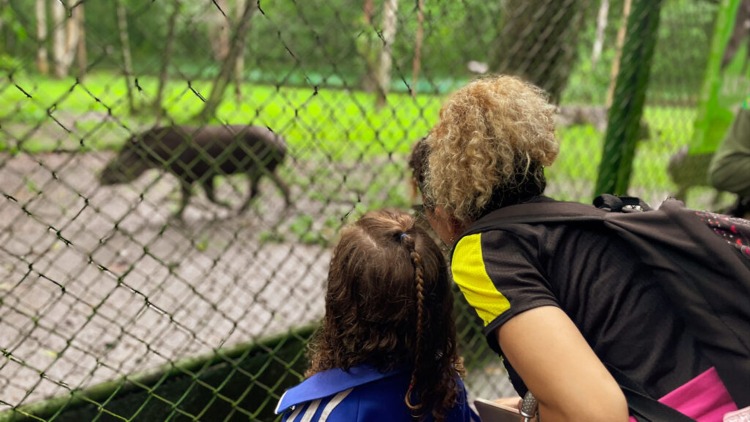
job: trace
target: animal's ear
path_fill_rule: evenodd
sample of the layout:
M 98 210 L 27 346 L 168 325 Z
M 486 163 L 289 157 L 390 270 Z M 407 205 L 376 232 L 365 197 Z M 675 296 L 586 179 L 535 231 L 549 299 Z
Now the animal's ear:
M 134 152 L 140 150 L 142 144 L 141 139 L 137 133 L 127 138 L 122 147 L 123 152 L 127 151 Z

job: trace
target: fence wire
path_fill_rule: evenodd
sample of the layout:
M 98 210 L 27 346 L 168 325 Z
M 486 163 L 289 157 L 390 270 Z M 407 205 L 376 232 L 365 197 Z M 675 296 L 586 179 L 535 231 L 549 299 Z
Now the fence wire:
M 434 124 L 443 95 L 482 73 L 517 73 L 544 87 L 559 104 L 560 160 L 549 169 L 549 194 L 561 199 L 590 201 L 601 156 L 612 85 L 619 63 L 618 49 L 630 0 L 531 0 L 430 2 L 316 0 L 267 2 L 243 0 L 170 1 L 0 0 L 0 276 L 0 420 L 275 420 L 272 411 L 284 387 L 297 382 L 304 367 L 304 344 L 323 311 L 323 295 L 330 250 L 339 229 L 366 210 L 388 206 L 407 209 L 418 202 L 412 191 L 407 163 L 411 147 Z M 655 204 L 679 189 L 667 172 L 667 161 L 691 139 L 719 4 L 712 1 L 669 0 L 664 3 L 630 191 Z M 492 397 L 513 394 L 499 359 L 488 351 L 475 316 L 457 292 L 460 346 L 468 367 L 467 386 L 473 396 Z M 200 132 L 226 129 L 230 125 L 251 125 L 269 129 L 286 141 L 284 156 L 265 135 L 249 138 L 264 148 L 261 160 L 242 161 L 232 154 L 232 144 L 194 146 Z M 713 193 L 698 177 L 688 205 L 714 208 Z M 141 135 L 158 124 L 187 126 L 182 144 L 169 134 Z M 260 185 L 247 210 L 238 212 L 251 189 L 248 179 L 258 176 Z M 215 166 L 201 167 L 205 155 L 216 157 Z M 289 205 L 273 174 L 289 189 Z M 734 90 L 746 77 L 732 78 Z

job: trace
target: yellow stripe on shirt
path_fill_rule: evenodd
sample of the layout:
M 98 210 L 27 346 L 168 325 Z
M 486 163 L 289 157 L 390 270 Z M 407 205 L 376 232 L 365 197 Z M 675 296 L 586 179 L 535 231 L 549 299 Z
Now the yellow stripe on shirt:
M 481 233 L 463 237 L 454 248 L 452 259 L 451 268 L 454 280 L 459 287 L 467 301 L 476 311 L 486 326 L 501 314 L 511 308 L 507 298 L 498 291 L 487 273 L 484 262 L 481 245 Z

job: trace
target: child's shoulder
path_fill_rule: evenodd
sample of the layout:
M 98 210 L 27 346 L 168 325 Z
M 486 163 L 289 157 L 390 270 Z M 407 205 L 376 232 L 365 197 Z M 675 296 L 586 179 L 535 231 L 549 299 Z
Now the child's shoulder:
M 407 374 L 405 370 L 399 370 L 387 372 L 381 372 L 371 366 L 363 365 L 344 370 L 336 368 L 317 373 L 286 391 L 279 401 L 276 410 L 278 414 L 304 403 L 331 398 L 358 387 L 402 374 Z M 346 396 L 338 397 L 342 401 Z

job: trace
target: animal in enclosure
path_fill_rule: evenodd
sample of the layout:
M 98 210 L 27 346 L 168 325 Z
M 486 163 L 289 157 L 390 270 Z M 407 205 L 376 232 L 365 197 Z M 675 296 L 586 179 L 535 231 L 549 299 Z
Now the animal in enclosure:
M 266 127 L 242 125 L 223 125 L 198 127 L 180 126 L 156 127 L 134 135 L 128 139 L 116 157 L 111 160 L 102 171 L 99 178 L 101 184 L 108 185 L 133 182 L 150 168 L 170 172 L 179 179 L 181 190 L 181 200 L 175 216 L 181 219 L 192 193 L 192 186 L 197 183 L 201 185 L 208 199 L 212 202 L 223 207 L 229 207 L 228 203 L 217 199 L 215 192 L 215 177 L 245 173 L 249 180 L 249 190 L 239 210 L 240 213 L 246 211 L 257 193 L 260 180 L 266 175 L 276 185 L 283 195 L 287 207 L 291 204 L 289 188 L 279 177 L 276 170 L 288 154 L 285 139 Z

